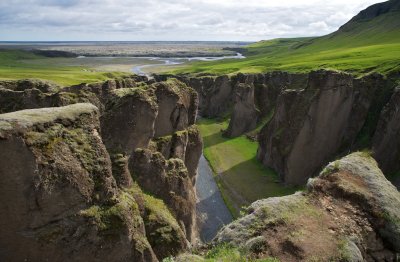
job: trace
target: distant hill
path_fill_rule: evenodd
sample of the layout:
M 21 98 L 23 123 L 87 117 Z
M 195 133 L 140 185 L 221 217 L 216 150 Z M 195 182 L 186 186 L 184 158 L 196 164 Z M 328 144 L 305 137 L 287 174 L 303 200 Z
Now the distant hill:
M 323 68 L 343 70 L 357 74 L 363 74 L 375 71 L 386 74 L 391 72 L 400 70 L 400 0 L 393 0 L 373 5 L 362 11 L 341 27 L 337 31 L 323 37 L 278 39 L 259 42 L 248 46 L 244 50 L 244 54 L 249 58 L 241 60 L 228 60 L 216 62 L 195 63 L 176 72 L 223 73 L 248 72 L 262 72 L 275 70 L 296 71 L 306 71 Z

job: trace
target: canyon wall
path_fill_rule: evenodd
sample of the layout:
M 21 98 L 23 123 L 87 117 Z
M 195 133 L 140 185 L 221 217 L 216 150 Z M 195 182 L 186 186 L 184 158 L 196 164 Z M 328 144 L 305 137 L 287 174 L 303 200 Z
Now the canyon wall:
M 229 126 L 224 132 L 225 136 L 233 137 L 245 134 L 249 131 L 263 127 L 258 135 L 259 146 L 257 157 L 265 166 L 273 168 L 285 183 L 300 185 L 305 183 L 309 177 L 317 174 L 324 165 L 336 157 L 357 149 L 372 149 L 376 151 L 375 156 L 385 173 L 396 173 L 399 169 L 396 141 L 389 146 L 385 145 L 394 140 L 399 128 L 396 124 L 396 96 L 393 92 L 396 81 L 378 74 L 372 74 L 357 78 L 349 74 L 332 71 L 321 70 L 303 74 L 294 74 L 282 72 L 274 72 L 263 74 L 240 74 L 232 76 L 204 76 L 197 78 L 181 75 L 179 79 L 195 89 L 200 94 L 199 104 L 200 114 L 206 117 L 223 118 L 230 116 Z M 387 102 L 384 112 L 380 113 Z M 169 76 L 157 77 L 163 79 Z M 393 93 L 393 98 L 389 100 Z
M 258 152 L 258 158 L 267 166 L 274 168 L 285 182 L 293 184 L 304 184 L 310 175 L 314 174 L 326 163 L 342 151 L 350 148 L 355 141 L 367 118 L 373 97 L 377 91 L 382 89 L 385 84 L 382 76 L 372 75 L 359 79 L 355 79 L 349 74 L 324 71 L 316 71 L 309 74 L 308 82 L 303 89 L 295 90 L 288 89 L 282 92 L 278 99 L 273 119 L 261 130 L 259 138 L 260 146 Z
M 18 260 L 42 260 L 46 257 L 59 257 L 60 262 L 69 257 L 73 261 L 98 260 L 127 261 L 154 261 L 181 252 L 189 247 L 189 242 L 195 243 L 197 236 L 195 213 L 195 185 L 198 161 L 202 150 L 202 141 L 195 124 L 198 102 L 197 93 L 183 83 L 173 79 L 156 83 L 143 78 L 132 77 L 95 84 L 85 84 L 62 88 L 39 81 L 0 82 L 1 101 L 0 110 L 0 143 L 2 190 L 3 201 L 0 208 L 4 214 L 1 222 L 6 231 L 1 237 L 0 257 L 11 258 L 13 254 L 18 253 Z

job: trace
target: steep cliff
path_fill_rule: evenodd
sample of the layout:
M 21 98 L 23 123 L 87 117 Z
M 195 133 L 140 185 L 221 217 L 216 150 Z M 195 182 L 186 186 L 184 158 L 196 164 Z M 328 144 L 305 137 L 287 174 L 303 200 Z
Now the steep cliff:
M 205 76 L 199 77 L 166 75 L 154 76 L 158 81 L 165 80 L 172 77 L 177 78 L 185 83 L 197 91 L 199 98 L 199 114 L 204 117 L 216 118 L 230 116 L 230 121 L 229 126 L 224 135 L 230 137 L 235 137 L 245 133 L 255 128 L 261 121 L 272 113 L 275 107 L 277 96 L 285 89 L 295 89 L 304 85 L 307 80 L 307 74 L 292 74 L 284 72 L 273 72 L 264 74 L 239 74 L 232 76 Z
M 393 261 L 400 249 L 400 194 L 392 184 L 385 178 L 372 157 L 365 153 L 354 153 L 328 165 L 318 177 L 309 181 L 306 192 L 300 192 L 289 196 L 272 198 L 256 201 L 247 209 L 247 215 L 224 227 L 219 233 L 214 241 L 214 246 L 225 242 L 248 251 L 251 258 L 275 257 L 282 261 L 308 261 L 312 260 L 355 261 Z
M 267 166 L 274 168 L 285 182 L 293 184 L 304 184 L 308 178 L 314 174 L 335 155 L 345 148 L 350 148 L 355 141 L 367 118 L 374 95 L 386 85 L 382 76 L 376 75 L 370 75 L 360 79 L 355 79 L 349 74 L 327 71 L 314 71 L 309 74 L 308 81 L 304 88 L 295 90 L 289 89 L 284 90 L 278 98 L 273 118 L 262 130 L 259 137 L 260 146 L 258 152 L 258 158 Z
M 3 200 L 0 205 L 2 232 L 0 236 L 2 259 L 16 261 L 45 261 L 50 258 L 54 261 L 99 261 L 108 260 L 121 261 L 129 259 L 137 261 L 153 261 L 157 260 L 146 238 L 144 224 L 134 197 L 125 191 L 118 189 L 112 176 L 110 159 L 99 135 L 100 127 L 97 108 L 90 104 L 78 104 L 65 107 L 29 110 L 0 115 L 0 162 L 1 196 Z
M 390 100 L 381 112 L 379 120 L 374 137 L 373 138 L 372 147 L 374 158 L 376 158 L 382 170 L 387 174 L 392 174 L 396 172 L 400 171 L 400 99 L 400 89 L 396 88 Z
M 92 252 L 96 257 L 114 261 L 154 261 L 187 249 L 190 241 L 195 241 L 197 234 L 195 214 L 195 195 L 194 186 L 196 178 L 198 161 L 202 151 L 202 141 L 194 122 L 196 118 L 198 102 L 196 92 L 177 80 L 156 83 L 143 79 L 128 78 L 96 84 L 72 86 L 63 88 L 51 88 L 37 81 L 33 84 L 4 82 L 0 91 L 7 95 L 4 99 L 10 103 L 0 105 L 2 113 L 18 109 L 73 104 L 69 106 L 29 110 L 0 115 L 4 119 L 1 125 L 2 133 L 0 142 L 12 144 L 0 148 L 4 161 L 10 161 L 10 157 L 25 157 L 14 143 L 13 133 L 23 137 L 21 144 L 31 146 L 28 137 L 32 136 L 35 156 L 31 165 L 21 165 L 22 170 L 15 176 L 18 181 L 24 172 L 35 174 L 35 162 L 47 165 L 43 172 L 50 180 L 69 192 L 60 193 L 63 201 L 52 195 L 38 214 L 36 220 L 44 220 L 38 227 L 49 227 L 60 218 L 61 225 L 68 224 L 71 215 L 80 214 L 81 220 L 74 222 L 74 226 L 95 225 L 90 230 L 93 246 L 85 251 L 81 246 L 83 242 L 70 242 L 64 249 L 58 240 L 54 242 L 59 252 L 69 256 L 73 249 L 77 252 L 72 258 L 78 261 L 85 260 Z M 8 256 L 17 250 L 17 244 L 27 240 L 13 236 L 20 230 L 30 229 L 30 223 L 37 223 L 28 216 L 24 216 L 24 221 L 9 230 L 6 237 L 15 237 L 15 241 L 3 247 Z M 21 260 L 26 258 L 36 260 L 45 257 L 54 257 L 51 249 L 39 241 L 32 244 L 32 251 L 21 252 Z M 29 201 L 14 184 L 14 180 L 10 180 L 4 193 L 4 199 L 19 198 L 20 202 Z M 168 154 L 162 155 L 154 145 L 161 136 L 172 138 Z M 161 158 L 158 166 L 136 153 L 142 151 Z M 2 177 L 7 180 L 11 174 L 3 162 L 1 171 Z M 36 133 L 20 129 L 27 124 L 23 121 L 28 121 Z M 70 192 L 72 186 L 82 190 L 82 197 Z M 43 181 L 45 187 L 50 186 L 48 194 L 54 194 L 53 185 Z M 49 218 L 43 219 L 53 208 L 57 214 Z M 4 217 L 3 224 L 8 224 L 13 214 Z M 150 197 L 142 192 L 141 188 L 159 198 Z M 31 187 L 35 192 L 36 178 L 32 178 Z M 60 234 L 60 239 L 66 238 L 75 241 L 73 237 Z M 77 229 L 67 227 L 68 234 L 73 234 Z M 154 184 L 147 184 L 143 177 L 152 180 Z M 32 99 L 32 91 L 41 99 Z M 162 187 L 163 193 L 157 194 L 158 186 Z M 99 107 L 88 104 L 74 104 L 81 102 L 89 102 Z M 151 168 L 159 168 L 160 172 L 153 172 Z M 91 121 L 84 121 L 89 113 Z M 103 178 L 110 183 L 103 186 Z M 9 195 L 9 188 L 16 191 Z M 13 96 L 20 98 L 16 101 L 12 100 Z M 4 209 L 13 207 L 10 203 Z M 29 209 L 31 204 L 23 204 Z M 42 135 L 36 132 L 43 132 L 47 135 Z M 107 242 L 109 236 L 113 241 Z M 42 245 L 41 250 L 35 247 Z M 19 212 L 30 213 L 25 210 Z

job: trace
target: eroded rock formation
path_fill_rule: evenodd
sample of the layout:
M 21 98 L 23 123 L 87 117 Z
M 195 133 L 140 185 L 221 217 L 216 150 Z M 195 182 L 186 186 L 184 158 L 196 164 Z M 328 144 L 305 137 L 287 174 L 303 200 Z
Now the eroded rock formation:
M 2 162 L 0 169 L 1 179 L 5 180 L 2 195 L 3 199 L 7 199 L 0 208 L 4 211 L 15 208 L 14 212 L 2 217 L 2 225 L 13 223 L 1 237 L 2 257 L 11 258 L 15 252 L 19 252 L 20 260 L 42 260 L 47 257 L 59 257 L 59 261 L 65 261 L 68 256 L 73 261 L 96 260 L 125 261 L 155 261 L 187 249 L 190 241 L 194 241 L 197 234 L 195 215 L 195 194 L 194 187 L 198 161 L 202 151 L 202 141 L 194 122 L 196 118 L 198 102 L 196 92 L 175 79 L 157 83 L 133 77 L 96 84 L 72 86 L 63 88 L 51 86 L 41 82 L 2 82 L 0 90 L 7 102 L 0 105 L 1 113 L 27 108 L 41 108 L 21 111 L 0 115 L 0 137 Z M 156 140 L 162 137 L 171 137 L 168 151 L 163 155 L 157 151 Z M 157 158 L 157 165 L 145 159 L 138 152 L 147 152 L 150 158 Z M 154 198 L 142 193 L 141 187 L 158 198 Z M 11 171 L 4 165 L 7 161 L 16 169 Z M 18 198 L 19 204 L 14 208 L 11 198 Z M 27 246 L 29 241 L 33 242 L 24 252 L 24 242 Z M 20 220 L 10 221 L 14 217 L 22 216 Z M 164 193 L 154 193 L 161 187 Z M 146 183 L 147 179 L 154 181 L 152 185 Z M 50 109 L 40 107 L 56 106 Z M 3 245 L 9 238 L 14 239 Z M 160 172 L 152 172 L 154 167 Z
M 54 261 L 87 261 L 120 260 L 155 261 L 156 257 L 147 241 L 143 221 L 134 197 L 118 188 L 111 172 L 111 161 L 99 135 L 100 127 L 97 108 L 90 104 L 78 104 L 65 107 L 29 110 L 0 115 L 0 144 L 1 213 L 0 256 L 7 261 L 45 261 L 50 258 Z
M 382 170 L 387 174 L 391 174 L 400 171 L 400 99 L 400 90 L 398 87 L 394 92 L 390 100 L 381 112 L 379 120 L 374 137 L 373 136 L 372 148 L 374 155 L 378 162 Z
M 302 89 L 285 89 L 278 98 L 274 115 L 272 119 L 262 130 L 259 137 L 260 146 L 258 152 L 258 158 L 267 166 L 274 168 L 285 182 L 292 184 L 304 184 L 307 178 L 311 176 L 343 149 L 348 148 L 353 144 L 365 122 L 374 96 L 377 90 L 381 90 L 385 83 L 382 76 L 372 75 L 359 79 L 355 79 L 349 74 L 327 71 L 316 71 L 309 74 L 307 85 Z
M 274 257 L 282 261 L 305 261 L 321 259 L 325 261 L 329 260 L 338 261 L 394 261 L 400 249 L 400 194 L 397 190 L 385 177 L 378 167 L 374 159 L 366 153 L 354 153 L 336 161 L 330 163 L 318 177 L 309 181 L 306 192 L 300 192 L 290 196 L 270 198 L 254 202 L 248 209 L 246 215 L 222 229 L 214 240 L 214 244 L 229 243 L 250 251 L 254 257 Z

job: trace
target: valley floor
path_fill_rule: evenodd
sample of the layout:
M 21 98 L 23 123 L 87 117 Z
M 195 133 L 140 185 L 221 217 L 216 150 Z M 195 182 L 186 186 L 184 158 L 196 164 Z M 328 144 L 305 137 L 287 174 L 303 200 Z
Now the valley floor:
M 250 140 L 245 135 L 235 138 L 224 138 L 221 131 L 227 128 L 228 124 L 228 120 L 221 122 L 214 119 L 208 119 L 202 118 L 197 123 L 204 142 L 204 155 L 209 162 L 216 176 L 217 183 L 222 193 L 224 199 L 233 216 L 238 218 L 241 208 L 259 199 L 269 197 L 287 195 L 295 192 L 298 188 L 288 187 L 279 183 L 278 175 L 272 170 L 264 167 L 256 158 L 258 143 Z

